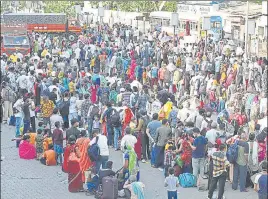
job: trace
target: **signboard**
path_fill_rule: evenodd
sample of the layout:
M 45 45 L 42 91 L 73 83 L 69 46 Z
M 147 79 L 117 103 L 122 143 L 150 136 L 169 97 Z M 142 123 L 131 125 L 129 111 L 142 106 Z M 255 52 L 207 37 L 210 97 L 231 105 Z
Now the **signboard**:
M 177 7 L 177 11 L 180 12 L 191 12 L 195 14 L 197 13 L 202 14 L 209 14 L 212 10 L 212 6 L 206 6 L 192 5 L 178 4 Z
M 255 33 L 255 20 L 248 20 L 248 25 L 247 30 L 248 28 L 248 34 L 254 35 Z
M 202 30 L 201 33 L 201 38 L 205 38 L 206 36 L 206 31 Z
M 234 30 L 234 39 L 237 40 L 239 39 L 239 30 Z
M 202 28 L 202 30 L 210 30 L 211 20 L 210 22 L 210 17 L 203 17 Z
M 179 21 L 178 20 L 178 13 L 172 13 L 170 23 L 171 26 L 177 26 Z
M 267 15 L 267 1 L 262 1 L 262 15 Z

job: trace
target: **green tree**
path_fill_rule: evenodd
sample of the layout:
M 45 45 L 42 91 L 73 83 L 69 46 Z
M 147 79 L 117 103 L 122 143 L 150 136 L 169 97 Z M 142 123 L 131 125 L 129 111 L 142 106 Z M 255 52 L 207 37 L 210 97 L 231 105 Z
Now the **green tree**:
M 65 13 L 67 16 L 71 17 L 75 17 L 75 10 L 74 5 L 77 3 L 74 1 L 45 1 L 44 12 L 47 13 Z

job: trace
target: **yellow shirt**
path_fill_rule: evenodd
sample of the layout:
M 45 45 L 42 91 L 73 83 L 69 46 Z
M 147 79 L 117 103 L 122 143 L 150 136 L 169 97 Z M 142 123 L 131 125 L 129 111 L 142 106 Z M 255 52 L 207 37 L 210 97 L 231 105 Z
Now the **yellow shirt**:
M 92 60 L 91 58 L 90 66 L 95 66 L 95 58 L 93 58 Z
M 45 57 L 48 52 L 46 49 L 44 49 L 41 54 L 41 57 Z
M 69 84 L 69 91 L 72 93 L 75 91 L 74 84 L 75 83 L 71 82 Z
M 12 54 L 10 57 L 10 59 L 12 62 L 13 63 L 17 62 L 18 57 L 17 56 Z

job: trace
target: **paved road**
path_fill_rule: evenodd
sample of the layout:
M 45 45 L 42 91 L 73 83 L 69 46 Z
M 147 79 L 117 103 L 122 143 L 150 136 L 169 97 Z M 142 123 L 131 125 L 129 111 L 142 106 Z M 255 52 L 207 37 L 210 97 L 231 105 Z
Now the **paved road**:
M 18 151 L 15 147 L 15 143 L 11 141 L 15 132 L 14 128 L 6 125 L 1 125 L 1 155 L 5 158 L 1 163 L 1 199 L 26 199 L 24 198 L 32 199 L 81 199 L 86 198 L 91 199 L 94 197 L 87 196 L 83 193 L 68 193 L 66 181 L 67 175 L 61 172 L 61 167 L 47 167 L 34 160 L 21 160 L 18 156 Z M 149 164 L 141 164 L 141 179 L 145 184 L 145 199 L 166 199 L 167 197 L 166 191 L 163 185 L 164 178 L 162 174 L 159 170 L 151 168 Z M 178 190 L 180 199 L 199 199 L 206 198 L 208 192 L 198 192 L 196 188 L 189 188 L 185 189 L 180 187 Z M 244 199 L 256 199 L 258 195 L 251 190 L 247 193 L 241 193 L 238 191 L 232 191 L 229 183 L 226 183 L 226 190 L 225 195 L 227 199 L 235 198 Z M 115 169 L 119 169 L 122 163 L 122 156 L 120 152 L 115 152 L 111 149 L 111 158 L 114 162 Z

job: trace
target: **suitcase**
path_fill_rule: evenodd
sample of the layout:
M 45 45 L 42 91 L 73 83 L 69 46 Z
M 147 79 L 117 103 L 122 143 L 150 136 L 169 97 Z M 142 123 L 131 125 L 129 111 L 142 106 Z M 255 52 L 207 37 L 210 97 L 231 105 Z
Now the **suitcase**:
M 118 197 L 118 179 L 114 177 L 107 176 L 102 179 L 102 188 L 103 192 L 101 198 L 102 199 L 117 199 Z
M 142 133 L 139 132 L 136 137 L 137 137 L 137 142 L 134 147 L 134 149 L 137 155 L 138 160 L 141 160 L 142 144 L 141 139 Z

